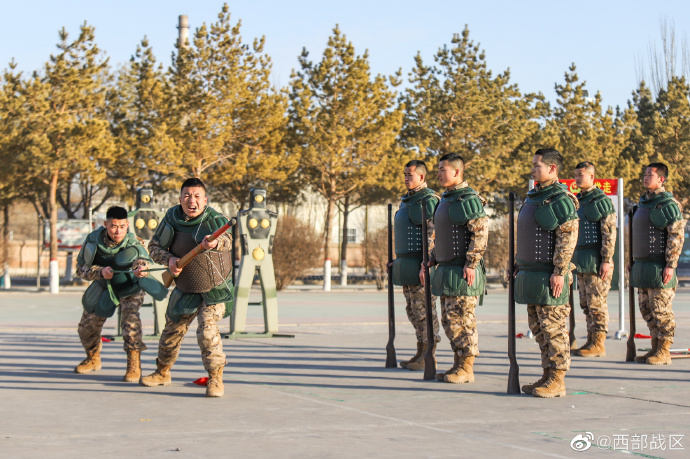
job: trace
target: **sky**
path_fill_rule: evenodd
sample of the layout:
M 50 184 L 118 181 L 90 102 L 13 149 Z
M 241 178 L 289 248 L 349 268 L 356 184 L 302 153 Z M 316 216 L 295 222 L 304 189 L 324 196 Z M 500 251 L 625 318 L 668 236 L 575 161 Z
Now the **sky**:
M 639 68 L 648 69 L 650 46 L 660 46 L 660 21 L 665 18 L 673 23 L 679 43 L 690 34 L 690 1 L 636 0 L 465 1 L 351 0 L 343 2 L 309 0 L 229 2 L 233 22 L 241 19 L 243 40 L 250 44 L 255 37 L 266 36 L 265 50 L 273 62 L 273 82 L 280 86 L 288 86 L 291 70 L 298 66 L 297 58 L 305 47 L 317 62 L 336 23 L 360 55 L 368 50 L 372 72 L 389 76 L 401 68 L 406 78 L 419 51 L 425 63 L 432 63 L 434 53 L 468 25 L 471 39 L 485 51 L 487 64 L 494 74 L 510 69 L 512 83 L 516 83 L 523 93 L 540 92 L 552 103 L 556 99 L 554 84 L 564 82 L 564 74 L 572 63 L 576 64 L 579 78 L 586 81 L 590 96 L 600 90 L 605 106 L 625 106 L 640 79 Z M 13 57 L 20 71 L 29 73 L 41 69 L 57 49 L 58 32 L 63 26 L 75 39 L 83 22 L 94 25 L 97 45 L 108 54 L 113 68 L 127 62 L 144 36 L 148 37 L 158 61 L 168 66 L 177 36 L 178 15 L 184 14 L 189 17 L 191 33 L 203 23 L 215 22 L 224 2 L 216 0 L 183 1 L 179 0 L 120 0 L 112 2 L 93 0 L 36 0 L 29 2 L 2 0 L 3 21 L 0 30 L 0 69 L 5 69 Z

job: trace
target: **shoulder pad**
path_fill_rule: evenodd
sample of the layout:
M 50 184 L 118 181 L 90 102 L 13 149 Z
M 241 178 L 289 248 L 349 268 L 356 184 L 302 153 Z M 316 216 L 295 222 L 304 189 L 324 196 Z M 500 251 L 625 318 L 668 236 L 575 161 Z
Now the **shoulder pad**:
M 549 231 L 555 230 L 559 226 L 571 220 L 578 219 L 575 206 L 570 197 L 564 192 L 552 197 L 551 201 L 538 207 L 535 212 L 535 219 L 537 223 L 543 229 Z
M 678 206 L 674 200 L 670 199 L 665 201 L 658 207 L 650 211 L 649 216 L 650 223 L 659 229 L 664 229 L 677 221 L 682 220 L 682 215 Z
M 175 231 L 172 225 L 169 223 L 167 218 L 164 218 L 160 225 L 158 227 L 154 236 L 158 238 L 162 248 L 168 249 L 172 243 L 173 238 Z
M 411 223 L 417 226 L 422 225 L 423 220 L 422 211 L 422 206 L 425 206 L 427 221 L 433 218 L 438 202 L 433 196 L 429 196 L 431 197 L 426 197 L 422 200 L 416 202 L 408 207 L 408 212 L 409 218 Z
M 81 252 L 81 256 L 82 260 L 78 260 L 78 264 L 83 264 L 89 267 L 93 264 L 97 250 L 97 245 L 92 242 L 87 242 L 82 248 Z
M 453 224 L 458 225 L 466 225 L 469 221 L 486 216 L 485 210 L 479 197 L 475 192 L 471 194 L 466 194 L 455 202 L 451 204 L 450 211 L 450 219 Z
M 602 194 L 595 197 L 593 199 L 584 209 L 584 214 L 587 220 L 594 222 L 599 221 L 615 212 L 611 199 L 609 198 L 602 192 Z

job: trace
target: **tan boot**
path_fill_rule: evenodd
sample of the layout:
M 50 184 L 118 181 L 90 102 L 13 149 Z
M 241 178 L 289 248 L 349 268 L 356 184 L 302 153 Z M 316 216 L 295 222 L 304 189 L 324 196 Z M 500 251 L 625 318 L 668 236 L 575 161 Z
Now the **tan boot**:
M 436 375 L 436 379 L 441 382 L 445 382 L 445 376 L 450 373 L 455 372 L 459 369 L 461 364 L 460 357 L 457 353 L 458 352 L 454 352 L 454 365 L 448 371 L 441 373 L 437 373 Z
M 547 398 L 562 397 L 566 397 L 566 390 L 564 381 L 564 377 L 566 372 L 565 370 L 549 369 L 549 377 L 543 385 L 535 388 L 532 394 L 537 397 Z
M 475 356 L 460 356 L 460 367 L 457 371 L 449 373 L 445 375 L 444 380 L 446 382 L 455 384 L 470 383 L 474 382 L 473 364 L 475 359 Z
M 589 347 L 584 347 L 577 352 L 577 355 L 585 357 L 605 357 L 606 355 L 605 347 L 606 333 L 604 332 L 594 332 L 592 342 Z
M 583 349 L 585 348 L 589 348 L 590 345 L 591 347 L 592 341 L 592 332 L 588 330 L 587 334 L 587 338 L 586 342 L 582 347 L 578 348 L 573 348 L 571 347 L 570 351 L 571 355 L 579 355 L 578 352 Z
M 100 354 L 102 348 L 102 344 L 103 343 L 99 342 L 96 350 L 92 351 L 87 351 L 87 358 L 83 360 L 80 364 L 75 367 L 74 372 L 80 374 L 85 374 L 91 372 L 100 370 L 102 368 Z
M 522 391 L 527 394 L 532 394 L 533 390 L 537 387 L 541 386 L 548 380 L 549 376 L 549 369 L 543 369 L 543 374 L 541 378 L 537 381 L 531 384 L 527 384 L 522 386 Z
M 427 347 L 426 343 L 421 342 L 417 342 L 417 352 L 410 360 L 406 361 L 401 361 L 400 364 L 401 368 L 405 368 L 407 369 L 409 364 L 421 359 L 423 360 L 426 352 Z
M 427 347 L 425 343 L 423 351 L 421 358 L 414 361 L 412 361 L 407 365 L 407 369 L 414 371 L 423 371 L 425 368 L 425 358 Z M 432 347 L 432 355 L 435 355 L 436 343 Z
M 140 351 L 136 350 L 127 350 L 127 367 L 125 376 L 123 377 L 123 381 L 128 382 L 138 382 L 141 376 L 141 372 Z
M 161 385 L 166 386 L 171 384 L 171 377 L 170 370 L 172 366 L 165 366 L 160 364 L 157 358 L 157 370 L 149 376 L 142 377 L 139 381 L 141 385 L 151 387 L 157 386 Z
M 215 370 L 209 371 L 209 379 L 207 383 L 206 397 L 223 397 L 224 393 L 223 376 L 223 367 Z
M 671 364 L 671 357 L 670 352 L 671 344 L 671 340 L 666 339 L 666 340 L 659 339 L 658 344 L 657 351 L 652 355 L 647 358 L 646 363 L 652 365 L 664 365 Z
M 658 344 L 658 338 L 653 337 L 651 340 L 651 349 L 645 354 L 636 357 L 635 360 L 636 363 L 641 363 L 646 364 L 647 362 L 647 358 L 648 358 L 653 355 L 657 352 Z

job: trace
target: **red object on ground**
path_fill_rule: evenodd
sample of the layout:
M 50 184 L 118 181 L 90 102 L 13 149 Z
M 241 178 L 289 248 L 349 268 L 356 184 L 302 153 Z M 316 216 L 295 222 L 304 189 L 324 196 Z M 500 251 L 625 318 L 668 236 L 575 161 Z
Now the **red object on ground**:
M 651 336 L 637 333 L 637 334 L 634 335 L 634 338 L 639 339 L 651 339 Z
M 516 338 L 523 338 L 524 336 L 524 334 L 522 333 L 518 333 L 517 335 L 516 333 Z
M 208 381 L 208 377 L 202 377 L 194 381 L 193 382 L 193 383 L 201 386 L 206 386 Z
M 101 341 L 104 342 L 111 342 L 111 339 L 105 337 L 101 337 Z

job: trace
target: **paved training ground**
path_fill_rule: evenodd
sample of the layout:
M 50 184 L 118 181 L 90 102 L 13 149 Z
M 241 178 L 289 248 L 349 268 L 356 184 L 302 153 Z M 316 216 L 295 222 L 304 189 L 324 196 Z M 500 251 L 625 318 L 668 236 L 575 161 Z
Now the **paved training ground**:
M 476 383 L 457 385 L 422 380 L 422 372 L 384 368 L 387 337 L 386 292 L 346 290 L 330 292 L 290 290 L 279 294 L 281 332 L 297 334 L 295 338 L 223 340 L 228 362 L 225 373 L 225 398 L 205 399 L 204 388 L 191 382 L 206 375 L 201 362 L 193 323 L 173 372 L 172 386 L 151 388 L 122 382 L 126 358 L 121 342 L 104 343 L 102 371 L 86 375 L 75 375 L 72 368 L 85 357 L 75 330 L 81 314 L 81 289 L 64 289 L 58 296 L 19 289 L 0 293 L 0 457 L 196 457 L 213 454 L 223 457 L 610 457 L 688 457 L 690 446 L 690 360 L 676 360 L 668 367 L 625 363 L 626 341 L 607 340 L 607 357 L 595 359 L 574 358 L 566 379 L 568 397 L 548 400 L 525 395 L 507 395 L 507 292 L 495 288 L 477 310 L 481 354 L 475 362 Z M 532 382 L 541 375 L 539 351 L 533 339 L 517 339 L 521 384 Z M 397 360 L 409 358 L 416 346 L 413 331 L 406 318 L 402 293 L 397 291 Z M 674 348 L 690 347 L 690 290 L 679 290 L 674 305 L 678 326 Z M 158 342 L 152 341 L 142 355 L 144 375 L 154 370 Z M 443 372 L 453 364 L 449 345 L 444 336 L 436 355 Z M 594 444 L 584 453 L 571 449 L 572 438 L 591 431 Z M 609 338 L 618 330 L 617 295 L 613 291 L 608 300 L 612 308 Z M 260 307 L 252 307 L 248 331 L 260 331 Z M 525 307 L 518 304 L 518 332 L 527 332 Z M 586 331 L 582 313 L 578 309 L 577 338 L 582 345 Z M 142 309 L 146 334 L 152 331 L 151 308 Z M 637 333 L 648 333 L 638 314 Z M 637 347 L 648 347 L 651 341 L 638 339 Z M 221 331 L 229 330 L 227 318 Z M 105 327 L 115 326 L 111 318 Z

